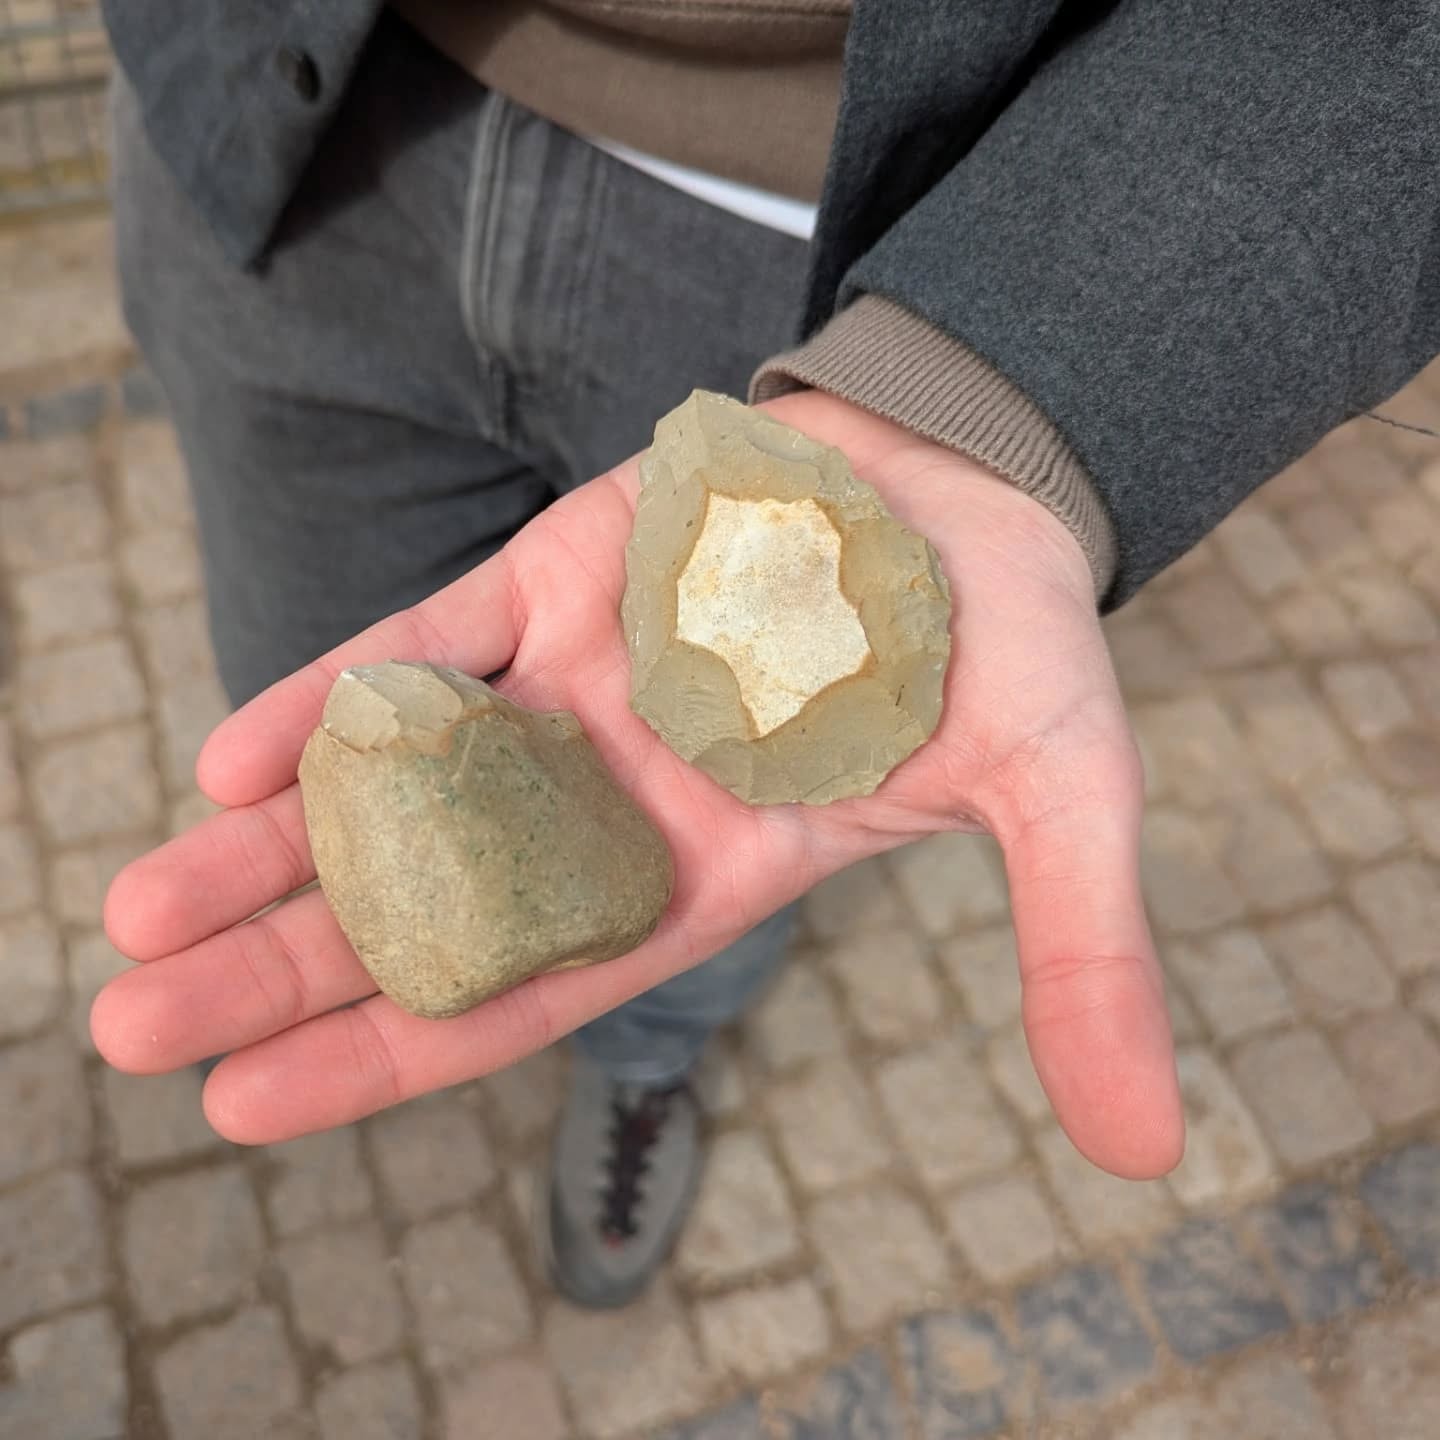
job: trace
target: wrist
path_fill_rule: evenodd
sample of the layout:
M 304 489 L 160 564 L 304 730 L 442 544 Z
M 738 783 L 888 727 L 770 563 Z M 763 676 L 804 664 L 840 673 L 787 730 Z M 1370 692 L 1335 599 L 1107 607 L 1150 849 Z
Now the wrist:
M 1017 563 L 1029 563 L 1093 607 L 1096 578 L 1078 537 L 1055 512 L 984 464 L 826 392 L 812 389 L 793 392 L 762 403 L 759 407 L 817 441 L 841 449 L 858 477 L 873 485 L 898 517 L 928 538 L 947 562 L 951 558 L 952 538 L 959 530 L 967 531 L 970 544 L 981 542 L 1003 550 Z

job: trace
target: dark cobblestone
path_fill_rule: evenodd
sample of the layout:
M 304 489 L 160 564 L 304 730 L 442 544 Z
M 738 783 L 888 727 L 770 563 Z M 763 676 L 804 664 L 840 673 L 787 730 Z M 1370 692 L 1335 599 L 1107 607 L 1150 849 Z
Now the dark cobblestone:
M 968 1440 L 993 1434 L 1015 1415 L 1022 1367 L 993 1316 L 981 1310 L 951 1314 L 920 1317 L 906 1323 L 901 1330 L 900 1346 L 918 1412 L 922 1440 Z
M 1257 1213 L 1254 1223 L 1271 1256 L 1285 1298 L 1293 1314 L 1302 1322 L 1317 1323 L 1372 1303 L 1384 1289 L 1380 1258 L 1330 1189 L 1317 1183 L 1297 1186 Z
M 1440 1147 L 1420 1143 L 1376 1162 L 1364 1175 L 1360 1188 L 1362 1197 L 1380 1219 L 1408 1267 L 1424 1279 L 1440 1278 Z
M 1168 1342 L 1183 1361 L 1193 1363 L 1239 1348 L 1289 1326 L 1287 1313 L 1256 1265 L 1242 1254 L 1230 1230 L 1219 1221 L 1196 1221 L 1166 1237 L 1150 1249 L 1142 1263 L 1146 1292 Z
M 1154 1348 L 1113 1271 L 1097 1266 L 1080 1266 L 1021 1290 L 1017 1298 L 1017 1311 L 1027 1351 L 1038 1365 L 1045 1396 L 1056 1406 L 1116 1397 L 1150 1373 L 1154 1363 Z
M 93 429 L 98 425 L 106 411 L 105 388 L 97 383 L 29 400 L 26 409 L 28 435 L 33 438 L 43 438 Z
M 779 1431 L 784 1440 L 887 1440 L 904 1432 L 900 1409 L 884 1360 L 876 1351 L 866 1350 L 824 1374 L 798 1411 L 785 1415 Z

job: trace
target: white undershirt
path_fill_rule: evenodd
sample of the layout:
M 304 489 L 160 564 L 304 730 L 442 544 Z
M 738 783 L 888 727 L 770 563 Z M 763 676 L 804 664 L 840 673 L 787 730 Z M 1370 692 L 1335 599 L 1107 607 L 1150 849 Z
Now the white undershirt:
M 813 237 L 818 209 L 816 205 L 736 182 L 648 155 L 612 141 L 587 136 L 590 143 L 625 163 L 680 191 L 767 228 L 808 241 Z

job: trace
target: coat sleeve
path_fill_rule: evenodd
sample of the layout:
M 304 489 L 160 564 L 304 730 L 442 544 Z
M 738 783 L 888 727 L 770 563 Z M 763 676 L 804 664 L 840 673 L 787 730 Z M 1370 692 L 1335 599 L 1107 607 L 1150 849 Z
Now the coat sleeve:
M 1139 0 L 1119 6 L 1046 57 L 961 158 L 846 270 L 830 309 L 841 316 L 863 297 L 879 297 L 995 371 L 1051 423 L 1106 513 L 1115 544 L 1105 604 L 1114 607 L 1208 532 L 1245 496 L 1340 423 L 1391 395 L 1440 348 L 1440 16 L 1430 4 L 1308 0 Z M 861 373 L 887 361 L 862 349 L 887 327 L 854 326 L 862 350 L 847 359 Z

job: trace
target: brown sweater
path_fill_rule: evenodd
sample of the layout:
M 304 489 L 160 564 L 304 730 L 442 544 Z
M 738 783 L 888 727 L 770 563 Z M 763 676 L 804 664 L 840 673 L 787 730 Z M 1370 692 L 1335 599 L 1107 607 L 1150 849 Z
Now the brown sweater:
M 575 133 L 618 142 L 657 157 L 803 200 L 818 200 L 834 128 L 850 0 L 392 0 L 392 6 L 435 45 L 493 89 Z M 833 393 L 987 465 L 1049 508 L 1072 530 L 1090 562 L 1098 599 L 1108 588 L 1116 565 L 1113 526 L 1084 468 L 1060 432 L 1023 393 L 975 352 L 886 298 L 864 294 L 797 350 L 766 361 L 751 382 L 752 401 L 808 386 Z
M 436 45 L 489 86 L 575 133 L 611 140 L 676 163 L 799 199 L 818 200 L 834 126 L 850 0 L 543 0 L 395 0 L 394 8 Z

